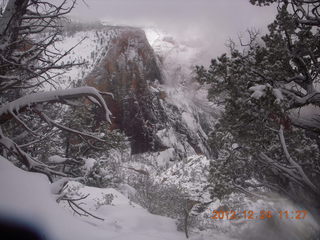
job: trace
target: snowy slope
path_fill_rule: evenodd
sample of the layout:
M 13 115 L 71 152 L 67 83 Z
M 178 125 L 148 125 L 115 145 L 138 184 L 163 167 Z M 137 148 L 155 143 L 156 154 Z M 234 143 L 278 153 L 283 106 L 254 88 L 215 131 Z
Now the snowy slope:
M 54 196 L 51 195 L 49 182 L 44 175 L 26 172 L 15 167 L 5 159 L 0 156 L 0 187 L 1 191 L 0 198 L 0 213 L 2 219 L 10 218 L 25 222 L 31 225 L 33 225 L 51 239 L 63 240 L 84 239 L 104 239 L 104 235 L 101 231 L 75 218 L 70 214 L 66 213 L 55 201 Z
M 110 239 L 125 240 L 129 239 L 136 240 L 174 240 L 185 239 L 184 234 L 176 231 L 174 220 L 168 218 L 150 214 L 146 210 L 135 204 L 131 203 L 129 199 L 118 191 L 112 188 L 102 189 L 84 186 L 75 182 L 69 182 L 70 191 L 75 192 L 74 197 L 90 194 L 88 198 L 82 200 L 81 206 L 94 215 L 104 218 L 104 221 L 89 217 L 79 217 L 71 214 L 70 209 L 64 209 L 55 201 L 58 196 L 51 193 L 50 188 L 50 183 L 44 175 L 26 172 L 14 166 L 6 159 L 0 156 L 0 220 L 14 221 L 18 224 L 23 224 L 44 234 L 48 239 L 59 240 L 95 240 Z M 229 220 L 212 220 L 208 214 L 202 214 L 198 220 L 204 220 L 209 224 L 207 229 L 191 235 L 190 240 L 198 240 L 215 239 L 220 240 L 243 239 L 260 239 L 267 240 L 269 236 L 277 240 L 287 239 L 294 240 L 306 239 L 319 230 L 319 226 L 310 215 L 304 220 L 287 220 L 278 221 L 274 218 L 275 222 L 261 221 L 248 221 L 246 225 L 240 223 L 233 223 Z M 277 203 L 280 209 L 289 208 L 296 211 L 300 208 L 283 199 Z M 258 210 L 266 207 L 262 201 L 250 206 L 250 210 Z M 106 195 L 113 195 L 112 201 L 106 201 Z M 216 208 L 219 203 L 214 203 L 211 207 Z M 228 235 L 222 231 L 229 231 Z M 234 238 L 230 237 L 230 233 Z
M 72 67 L 59 76 L 54 79 L 55 84 L 53 85 L 45 84 L 45 90 L 51 90 L 55 88 L 62 89 L 74 87 L 76 85 L 82 84 L 82 80 L 87 74 L 91 72 L 95 65 L 100 61 L 101 57 L 105 55 L 108 50 L 108 46 L 110 41 L 117 36 L 118 29 L 105 27 L 104 29 L 95 29 L 87 31 L 82 31 L 76 32 L 70 36 L 65 34 L 61 36 L 61 41 L 57 42 L 54 47 L 62 53 L 70 51 L 68 55 L 62 59 L 59 63 L 81 63 L 80 65 Z M 57 72 L 53 70 L 52 74 L 56 74 Z
M 125 240 L 129 239 L 136 240 L 178 240 L 186 239 L 183 233 L 176 230 L 176 225 L 174 220 L 169 218 L 151 214 L 141 207 L 131 202 L 125 195 L 114 189 L 110 188 L 100 189 L 101 188 L 88 187 L 76 182 L 69 182 L 65 192 L 69 192 L 68 196 L 76 198 L 89 194 L 89 196 L 77 203 L 82 207 L 96 216 L 104 219 L 103 221 L 90 217 L 79 217 L 69 208 L 67 208 L 66 203 L 61 202 L 60 207 L 56 200 L 59 195 L 52 195 L 50 183 L 44 175 L 26 172 L 14 166 L 7 160 L 0 156 L 0 220 L 5 221 L 12 221 L 17 224 L 21 223 L 45 235 L 47 239 L 58 240 L 97 240 L 108 239 Z M 190 240 L 202 240 L 210 238 L 214 234 L 216 240 L 232 240 L 227 235 L 211 231 L 191 235 Z M 106 200 L 108 195 L 113 195 L 111 202 Z M 123 192 L 125 192 L 131 187 L 123 186 Z
M 105 219 L 106 220 L 102 221 L 88 217 L 77 218 L 67 211 L 62 209 L 55 201 L 55 196 L 50 193 L 50 184 L 44 175 L 25 172 L 15 167 L 5 159 L 0 156 L 0 187 L 1 191 L 0 200 L 0 217 L 4 219 L 8 218 L 26 222 L 45 234 L 49 239 L 62 240 L 88 240 L 113 239 L 124 240 L 129 238 L 135 240 L 141 239 L 152 240 L 175 240 L 184 239 L 183 233 L 177 232 L 174 220 L 164 217 L 153 215 L 149 213 L 144 209 L 130 202 L 127 197 L 113 189 L 102 189 L 82 186 L 81 184 L 71 182 L 70 188 L 78 188 L 78 194 L 90 194 L 89 198 L 84 200 L 81 206 L 87 209 L 92 213 Z M 105 205 L 103 199 L 106 194 L 112 194 L 114 198 L 111 204 Z
M 175 184 L 186 190 L 193 200 L 204 202 L 210 202 L 211 200 L 209 194 L 205 189 L 208 185 L 207 178 L 209 174 L 209 167 L 210 161 L 204 156 L 194 155 L 182 161 L 176 163 L 169 168 L 158 176 L 157 175 L 157 180 L 165 184 Z

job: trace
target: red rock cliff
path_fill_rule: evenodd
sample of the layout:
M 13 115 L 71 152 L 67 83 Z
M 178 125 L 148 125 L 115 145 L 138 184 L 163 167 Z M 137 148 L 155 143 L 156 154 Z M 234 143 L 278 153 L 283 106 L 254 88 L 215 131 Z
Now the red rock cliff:
M 94 69 L 87 77 L 85 81 L 87 85 L 95 87 L 100 90 L 110 92 L 114 94 L 114 99 L 107 97 L 107 103 L 113 115 L 113 122 L 111 127 L 123 130 L 131 140 L 132 154 L 150 151 L 157 151 L 163 148 L 157 140 L 155 133 L 161 124 L 167 121 L 159 100 L 148 88 L 149 84 L 155 81 L 161 82 L 161 72 L 157 64 L 157 59 L 153 50 L 149 44 L 143 31 L 136 28 L 123 27 L 118 29 L 118 33 L 108 44 L 106 53 L 102 58 Z

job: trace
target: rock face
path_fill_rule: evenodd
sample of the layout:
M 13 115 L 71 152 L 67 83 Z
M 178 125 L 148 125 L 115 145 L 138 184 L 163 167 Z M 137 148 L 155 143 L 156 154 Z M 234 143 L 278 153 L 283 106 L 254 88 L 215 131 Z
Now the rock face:
M 151 158 L 161 158 L 165 162 L 171 161 L 195 154 L 200 154 L 209 155 L 210 153 L 207 143 L 207 129 L 208 120 L 202 121 L 204 114 L 194 103 L 190 97 L 183 95 L 183 91 L 177 87 L 169 88 L 163 81 L 164 77 L 159 60 L 149 43 L 144 32 L 140 29 L 127 27 L 117 27 L 112 30 L 116 32 L 106 45 L 101 58 L 95 66 L 92 72 L 88 74 L 85 81 L 87 85 L 95 87 L 100 90 L 113 93 L 114 98 L 109 97 L 105 98 L 113 116 L 111 128 L 123 130 L 131 141 L 131 150 L 132 154 L 156 154 Z
M 157 139 L 155 133 L 158 128 L 160 123 L 166 122 L 166 118 L 158 98 L 149 90 L 149 85 L 155 82 L 162 82 L 161 73 L 157 63 L 157 59 L 142 30 L 134 28 L 125 27 L 117 29 L 117 35 L 111 39 L 107 47 L 105 56 L 103 56 L 99 63 L 86 79 L 86 84 L 95 87 L 100 90 L 110 92 L 114 94 L 114 99 L 110 98 L 106 99 L 114 118 L 113 119 L 112 128 L 122 129 L 131 140 L 132 153 L 134 154 L 149 151 L 159 151 L 163 147 Z

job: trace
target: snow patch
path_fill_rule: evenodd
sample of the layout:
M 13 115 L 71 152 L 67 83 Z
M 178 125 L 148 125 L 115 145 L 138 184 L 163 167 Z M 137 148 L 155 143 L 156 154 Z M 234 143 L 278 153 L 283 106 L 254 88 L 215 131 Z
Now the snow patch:
M 52 155 L 54 156 L 50 156 L 48 159 L 49 162 L 52 163 L 63 163 L 67 161 L 68 159 L 69 158 L 65 158 L 57 155 Z
M 267 87 L 266 85 L 255 85 L 255 86 L 248 88 L 250 89 L 248 90 L 253 92 L 251 96 L 252 98 L 259 99 L 262 97 L 264 97 L 266 95 L 266 91 Z

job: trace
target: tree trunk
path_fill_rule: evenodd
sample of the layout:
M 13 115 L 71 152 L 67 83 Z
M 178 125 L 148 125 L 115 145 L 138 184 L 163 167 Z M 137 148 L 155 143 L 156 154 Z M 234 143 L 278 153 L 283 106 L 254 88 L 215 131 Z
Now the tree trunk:
M 184 226 L 184 227 L 186 238 L 189 238 L 188 229 L 188 222 L 189 214 L 187 209 L 183 210 L 185 211 Z

